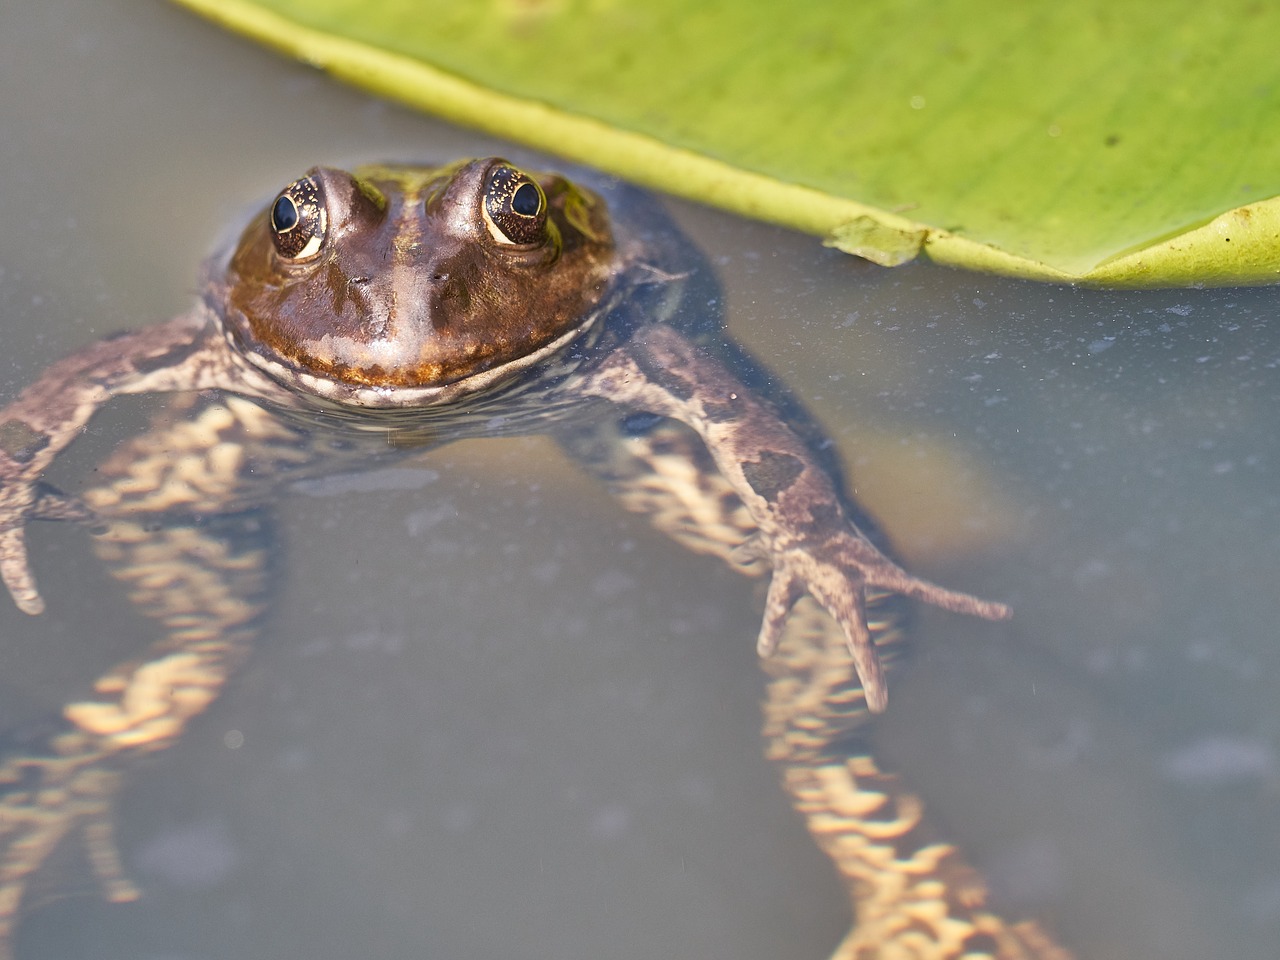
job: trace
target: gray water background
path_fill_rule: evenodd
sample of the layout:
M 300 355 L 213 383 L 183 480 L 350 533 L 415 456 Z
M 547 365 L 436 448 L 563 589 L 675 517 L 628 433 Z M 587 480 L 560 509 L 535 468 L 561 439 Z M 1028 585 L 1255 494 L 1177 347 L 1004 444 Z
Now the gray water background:
M 825 958 L 848 922 L 844 896 L 760 757 L 752 588 L 622 514 L 546 443 L 524 440 L 450 447 L 408 472 L 290 497 L 281 508 L 282 578 L 268 637 L 238 683 L 167 757 L 136 778 L 121 804 L 121 843 L 146 896 L 135 906 L 105 906 L 71 858 L 30 900 L 21 958 L 284 958 Z M 1045 915 L 1084 960 L 1271 959 L 1280 930 L 1280 682 L 1276 291 L 1265 289 L 1110 294 L 1002 280 L 920 264 L 886 272 L 820 248 L 813 239 L 673 201 L 668 208 L 722 272 L 729 328 L 811 406 L 839 445 L 859 489 L 916 570 L 1016 605 L 1016 620 L 996 626 L 923 612 L 911 668 L 895 679 L 881 746 L 990 875 L 1003 903 Z M 497 152 L 535 165 L 541 158 L 351 91 L 158 2 L 56 2 L 0 6 L 0 397 L 10 396 L 53 359 L 110 331 L 167 318 L 189 304 L 200 261 L 281 186 L 314 163 L 437 159 Z M 42 525 L 32 548 L 50 610 L 33 620 L 0 603 L 0 721 L 6 726 L 54 708 L 145 641 L 144 627 L 97 565 L 80 530 Z M 69 487 L 153 408 L 144 402 L 109 410 L 57 468 Z

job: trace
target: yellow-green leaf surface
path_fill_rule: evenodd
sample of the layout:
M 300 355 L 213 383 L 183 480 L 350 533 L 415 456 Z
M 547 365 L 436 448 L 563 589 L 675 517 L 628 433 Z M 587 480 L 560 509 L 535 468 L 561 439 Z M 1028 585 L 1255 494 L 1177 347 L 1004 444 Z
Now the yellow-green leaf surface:
M 903 263 L 922 251 L 935 260 L 1023 276 L 1125 285 L 1280 281 L 1280 4 L 1200 0 L 812 0 L 805 2 L 663 0 L 178 0 L 205 15 L 364 87 L 654 187 L 816 233 L 829 244 L 885 264 Z

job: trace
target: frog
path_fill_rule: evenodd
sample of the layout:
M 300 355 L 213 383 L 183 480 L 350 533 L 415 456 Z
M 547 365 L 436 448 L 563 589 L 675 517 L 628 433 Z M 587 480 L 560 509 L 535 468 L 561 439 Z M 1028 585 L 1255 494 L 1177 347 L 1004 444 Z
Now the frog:
M 759 395 L 763 366 L 725 337 L 705 291 L 711 273 L 654 203 L 605 178 L 591 185 L 489 156 L 441 165 L 376 164 L 353 168 L 315 167 L 283 188 L 205 268 L 193 308 L 168 321 L 108 337 L 56 362 L 0 410 L 0 578 L 18 609 L 35 616 L 45 608 L 26 549 L 28 521 L 72 522 L 88 529 L 93 548 L 159 631 L 147 649 L 96 679 L 92 696 L 67 703 L 56 716 L 0 740 L 0 960 L 9 960 L 26 890 L 57 848 L 78 838 L 108 900 L 137 898 L 113 838 L 113 805 L 131 769 L 177 744 L 248 657 L 270 604 L 269 506 L 297 484 L 345 472 L 378 469 L 469 437 L 548 434 L 619 500 L 683 546 L 765 584 L 756 652 L 769 676 L 764 739 L 794 804 L 846 883 L 856 921 L 834 958 L 889 956 L 1063 960 L 1071 955 L 1033 919 L 1008 920 L 991 908 L 984 880 L 955 847 L 927 828 L 921 799 L 877 765 L 864 731 L 869 717 L 887 709 L 886 658 L 901 642 L 907 600 L 994 621 L 1010 617 L 1009 607 L 915 577 L 891 558 L 873 524 L 853 500 L 822 432 L 793 399 Z M 168 394 L 173 402 L 149 429 L 111 452 L 88 487 L 73 497 L 48 483 L 45 473 L 100 409 L 118 396 Z

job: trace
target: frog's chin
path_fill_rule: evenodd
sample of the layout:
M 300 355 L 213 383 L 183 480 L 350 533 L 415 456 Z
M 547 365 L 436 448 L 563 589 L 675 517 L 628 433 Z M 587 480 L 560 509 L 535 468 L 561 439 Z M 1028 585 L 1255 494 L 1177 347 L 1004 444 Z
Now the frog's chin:
M 592 329 L 602 311 L 594 310 L 584 321 L 552 341 L 519 357 L 447 382 L 407 385 L 382 385 L 347 381 L 340 378 L 306 370 L 271 355 L 248 349 L 224 326 L 224 335 L 231 348 L 272 379 L 302 399 L 312 398 L 349 407 L 365 409 L 398 409 L 428 407 L 452 403 L 472 395 L 495 391 L 531 369 L 563 352 Z

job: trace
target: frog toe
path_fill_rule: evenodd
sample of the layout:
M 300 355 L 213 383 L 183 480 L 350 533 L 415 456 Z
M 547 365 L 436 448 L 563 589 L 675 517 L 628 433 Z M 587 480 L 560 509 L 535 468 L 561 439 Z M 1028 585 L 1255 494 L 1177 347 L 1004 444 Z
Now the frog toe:
M 44 611 L 44 601 L 40 595 L 27 555 L 24 531 L 20 525 L 0 532 L 0 576 L 18 608 L 27 614 L 38 615 Z
M 775 569 L 769 583 L 761 629 L 757 643 L 757 649 L 759 656 L 767 658 L 774 654 L 784 634 L 785 627 L 794 605 L 804 592 L 803 587 L 799 580 L 784 568 Z
M 888 691 L 883 669 L 868 622 L 864 586 L 860 581 L 845 580 L 835 592 L 820 590 L 815 592 L 816 597 L 834 618 L 844 634 L 854 667 L 864 692 L 867 708 L 874 713 L 884 712 L 888 702 Z
M 910 597 L 941 609 L 994 621 L 1009 620 L 1013 615 L 1012 608 L 1006 604 L 982 599 L 970 594 L 945 588 L 923 579 L 911 575 L 895 565 L 887 562 L 877 568 L 869 569 L 866 577 L 868 584 Z
M 798 599 L 807 593 L 813 596 L 838 624 L 845 637 L 858 678 L 863 688 L 867 706 L 872 712 L 883 712 L 887 706 L 887 686 L 882 665 L 868 624 L 863 580 L 858 572 L 851 573 L 844 567 L 822 562 L 816 557 L 802 551 L 794 556 L 776 558 L 767 596 L 763 623 L 757 646 L 761 656 L 771 656 L 779 643 L 792 608 Z

